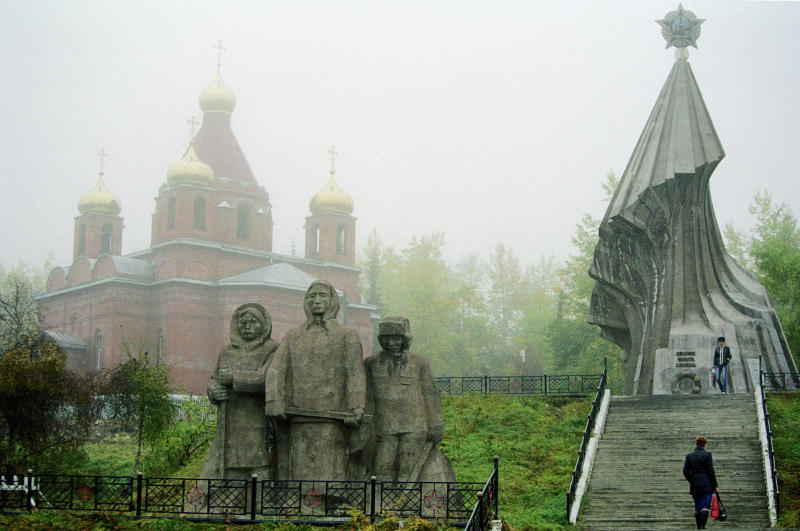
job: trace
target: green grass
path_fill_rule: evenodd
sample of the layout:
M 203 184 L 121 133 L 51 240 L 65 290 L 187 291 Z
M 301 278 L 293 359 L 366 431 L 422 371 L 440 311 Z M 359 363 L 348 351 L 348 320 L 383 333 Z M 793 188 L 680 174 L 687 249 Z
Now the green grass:
M 500 455 L 500 515 L 509 528 L 522 531 L 545 530 L 575 530 L 566 521 L 565 493 L 568 487 L 590 404 L 588 400 L 549 398 L 515 398 L 499 395 L 469 395 L 457 397 L 442 397 L 447 431 L 441 446 L 453 463 L 459 481 L 483 483 L 492 471 L 494 455 Z M 22 516 L 0 515 L 0 530 L 40 531 L 81 530 L 143 531 L 254 530 L 311 531 L 311 527 L 267 524 L 245 526 L 226 524 L 197 524 L 178 519 L 152 519 L 136 520 L 118 517 L 55 513 Z M 779 469 L 782 508 L 779 527 L 800 527 L 800 394 L 768 395 L 768 403 L 775 440 L 777 464 Z M 86 448 L 88 457 L 74 467 L 85 473 L 129 475 L 136 446 L 124 436 L 120 436 L 113 444 L 94 444 Z M 357 518 L 338 529 L 345 531 L 392 531 L 397 528 L 396 522 L 390 521 L 380 525 L 369 525 Z M 175 477 L 194 477 L 198 475 L 204 459 L 200 457 L 176 473 Z M 431 524 L 419 522 L 403 528 L 410 531 L 434 531 Z
M 774 440 L 776 459 L 776 464 L 779 475 L 780 500 L 781 510 L 778 523 L 779 527 L 800 527 L 800 394 L 771 394 L 767 396 L 767 405 L 769 411 Z
M 519 398 L 500 395 L 472 395 L 457 397 L 443 397 L 446 431 L 441 447 L 453 463 L 458 481 L 485 481 L 493 465 L 492 457 L 498 454 L 500 481 L 499 490 L 500 516 L 511 527 L 522 530 L 557 530 L 567 528 L 566 505 L 566 494 L 591 403 L 587 400 L 551 398 Z

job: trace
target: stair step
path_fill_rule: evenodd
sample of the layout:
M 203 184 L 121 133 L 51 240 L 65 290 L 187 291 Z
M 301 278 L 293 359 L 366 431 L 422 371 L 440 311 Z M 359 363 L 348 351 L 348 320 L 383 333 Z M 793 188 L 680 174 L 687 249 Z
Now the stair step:
M 694 528 L 693 503 L 682 470 L 685 455 L 692 451 L 695 437 L 701 434 L 709 438 L 708 449 L 712 452 L 719 485 L 729 516 L 726 527 L 741 529 L 765 529 L 769 527 L 765 477 L 755 401 L 752 394 L 677 396 L 676 395 L 612 397 L 603 433 L 600 438 L 582 509 L 583 528 L 590 531 L 617 530 Z

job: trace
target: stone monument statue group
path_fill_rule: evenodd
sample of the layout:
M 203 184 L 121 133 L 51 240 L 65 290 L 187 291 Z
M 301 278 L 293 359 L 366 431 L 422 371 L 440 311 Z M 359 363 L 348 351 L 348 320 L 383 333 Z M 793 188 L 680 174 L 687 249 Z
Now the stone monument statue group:
M 200 477 L 211 479 L 250 479 L 254 473 L 259 479 L 315 481 L 368 481 L 373 475 L 381 482 L 455 482 L 454 468 L 437 446 L 444 436 L 441 401 L 427 360 L 409 351 L 412 337 L 408 318 L 391 316 L 380 320 L 378 339 L 383 351 L 364 359 L 358 332 L 335 321 L 341 302 L 331 283 L 319 280 L 312 283 L 305 294 L 304 309 L 308 321 L 287 333 L 280 344 L 271 338 L 271 318 L 263 306 L 251 302 L 237 307 L 230 321 L 230 345 L 223 347 L 206 392 L 211 402 L 218 407 L 217 430 Z

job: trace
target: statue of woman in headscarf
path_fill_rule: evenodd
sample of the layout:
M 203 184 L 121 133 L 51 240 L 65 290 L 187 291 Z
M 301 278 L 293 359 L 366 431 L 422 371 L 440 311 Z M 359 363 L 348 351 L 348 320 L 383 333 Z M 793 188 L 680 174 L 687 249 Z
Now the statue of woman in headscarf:
M 221 348 L 216 368 L 207 386 L 207 394 L 212 404 L 218 406 L 217 429 L 201 474 L 203 479 L 250 479 L 252 474 L 257 474 L 259 479 L 275 478 L 275 456 L 278 450 L 269 442 L 274 436 L 281 447 L 279 433 L 264 415 L 264 384 L 265 372 L 278 346 L 277 342 L 270 338 L 272 327 L 270 316 L 262 305 L 251 303 L 240 305 L 234 312 L 230 322 L 230 334 L 231 344 Z

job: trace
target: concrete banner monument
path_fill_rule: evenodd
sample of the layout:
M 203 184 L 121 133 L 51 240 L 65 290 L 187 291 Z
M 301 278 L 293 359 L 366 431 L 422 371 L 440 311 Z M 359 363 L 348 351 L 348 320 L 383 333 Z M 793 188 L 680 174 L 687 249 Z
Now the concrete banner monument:
M 758 359 L 763 356 L 766 372 L 798 371 L 764 287 L 725 251 L 709 192 L 709 179 L 725 154 L 688 61 L 688 46 L 695 47 L 703 21 L 681 6 L 658 22 L 669 47 L 676 46 L 676 60 L 599 227 L 600 236 L 589 273 L 596 280 L 588 321 L 601 327 L 603 336 L 626 350 L 625 365 L 627 376 L 624 388 L 627 394 L 707 393 L 717 336 L 725 336 L 732 352 L 728 392 L 748 392 L 758 384 Z M 734 206 L 726 205 L 728 215 Z

